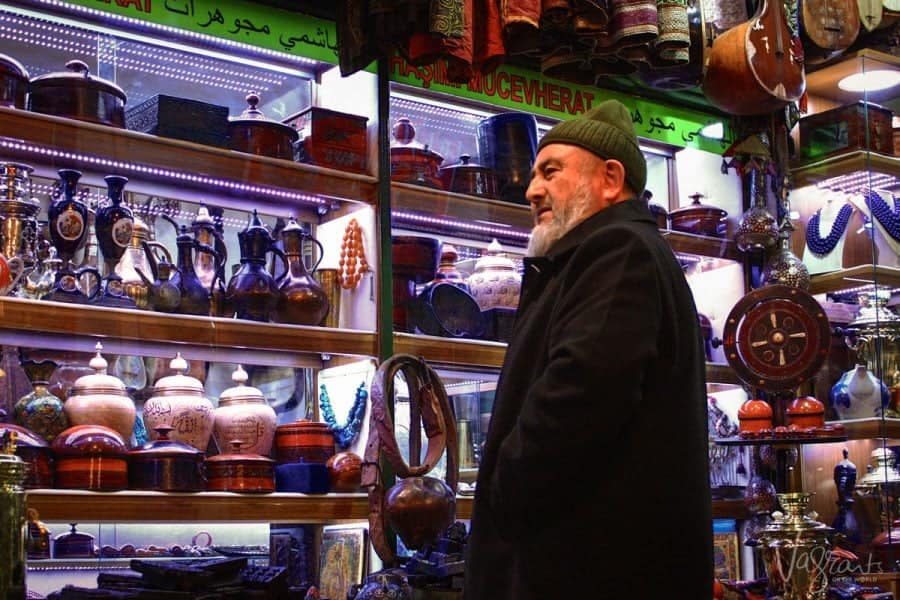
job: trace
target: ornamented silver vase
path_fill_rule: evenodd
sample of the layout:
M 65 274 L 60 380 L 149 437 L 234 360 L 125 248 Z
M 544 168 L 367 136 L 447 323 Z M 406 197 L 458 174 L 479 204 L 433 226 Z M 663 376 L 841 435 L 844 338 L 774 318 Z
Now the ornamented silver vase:
M 791 250 L 791 237 L 794 227 L 787 216 L 781 225 L 780 234 L 780 247 L 769 259 L 763 269 L 761 279 L 762 285 L 773 285 L 777 284 L 794 286 L 805 290 L 809 289 L 810 279 L 808 268 Z
M 734 237 L 737 247 L 744 252 L 764 250 L 775 246 L 779 239 L 779 227 L 776 219 L 766 207 L 765 174 L 761 169 L 752 169 L 750 185 L 753 204 L 741 217 Z

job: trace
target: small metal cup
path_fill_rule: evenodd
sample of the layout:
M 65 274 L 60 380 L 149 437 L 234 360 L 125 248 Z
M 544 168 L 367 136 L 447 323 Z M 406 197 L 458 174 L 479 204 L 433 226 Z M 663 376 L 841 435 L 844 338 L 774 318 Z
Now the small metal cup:
M 338 270 L 334 268 L 320 268 L 314 272 L 313 276 L 320 285 L 328 298 L 330 309 L 319 326 L 339 328 L 341 296 L 342 289 L 339 282 L 338 274 Z

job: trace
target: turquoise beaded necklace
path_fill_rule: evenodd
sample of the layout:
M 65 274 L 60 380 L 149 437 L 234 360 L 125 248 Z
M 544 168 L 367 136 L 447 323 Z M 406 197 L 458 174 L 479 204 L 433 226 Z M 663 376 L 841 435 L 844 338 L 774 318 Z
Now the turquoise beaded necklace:
M 338 425 L 325 384 L 320 385 L 319 405 L 323 419 L 333 433 L 337 445 L 342 449 L 348 448 L 359 435 L 365 410 L 368 393 L 365 389 L 365 380 L 357 388 L 354 402 L 349 412 L 346 422 L 342 425 Z

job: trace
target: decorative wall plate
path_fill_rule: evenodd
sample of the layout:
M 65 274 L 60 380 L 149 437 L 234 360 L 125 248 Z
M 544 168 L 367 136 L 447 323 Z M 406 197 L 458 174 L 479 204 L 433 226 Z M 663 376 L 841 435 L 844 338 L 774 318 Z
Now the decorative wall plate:
M 810 294 L 799 288 L 783 285 L 771 285 L 754 290 L 738 301 L 731 311 L 724 326 L 723 344 L 727 361 L 741 379 L 748 385 L 772 392 L 794 389 L 818 371 L 826 358 L 830 347 L 831 328 L 824 310 Z

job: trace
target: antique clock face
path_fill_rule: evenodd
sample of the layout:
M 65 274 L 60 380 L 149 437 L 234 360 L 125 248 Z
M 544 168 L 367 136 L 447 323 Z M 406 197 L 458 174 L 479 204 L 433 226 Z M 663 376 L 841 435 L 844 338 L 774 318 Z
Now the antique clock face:
M 755 290 L 745 296 L 734 306 L 724 326 L 723 342 L 726 358 L 739 377 L 751 386 L 774 392 L 796 388 L 819 370 L 829 352 L 831 332 L 830 325 L 823 309 L 813 297 L 803 290 L 792 286 L 772 285 Z

